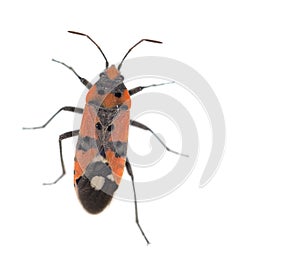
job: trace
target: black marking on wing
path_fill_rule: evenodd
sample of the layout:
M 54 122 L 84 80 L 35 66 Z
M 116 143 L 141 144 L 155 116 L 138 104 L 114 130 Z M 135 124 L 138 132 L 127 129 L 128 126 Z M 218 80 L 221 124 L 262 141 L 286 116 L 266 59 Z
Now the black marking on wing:
M 128 143 L 126 142 L 117 141 L 113 142 L 108 142 L 107 144 L 107 148 L 111 149 L 114 153 L 115 151 L 115 156 L 118 157 L 126 157 L 127 153 L 127 149 Z
M 101 190 L 95 190 L 92 186 L 91 188 L 90 180 L 84 175 L 77 180 L 78 197 L 82 205 L 88 212 L 92 214 L 96 214 L 99 213 L 105 209 L 112 199 L 112 195 L 107 194 L 105 193 Z
M 95 148 L 96 146 L 95 140 L 92 138 L 88 136 L 83 137 L 79 136 L 77 144 L 77 150 L 80 150 L 87 151 L 92 148 Z
M 100 176 L 105 177 L 112 173 L 112 171 L 104 162 L 100 161 L 95 161 L 97 162 L 91 162 L 87 167 L 85 172 L 85 176 L 89 179 L 91 180 L 94 176 Z M 109 192 L 111 191 L 106 191 Z
M 97 137 L 96 144 L 99 151 L 100 152 L 104 151 L 106 150 L 108 146 L 107 145 L 112 132 L 114 128 L 113 122 L 115 118 L 117 118 L 119 112 L 119 108 L 113 108 L 109 109 L 105 108 L 99 108 L 97 114 L 100 120 L 99 124 L 96 126 L 100 127 L 101 124 L 101 129 L 95 129 L 95 130 Z M 105 156 L 105 153 L 101 153 L 101 155 Z
M 98 144 L 97 142 L 98 151 L 99 149 L 99 153 L 105 160 L 106 157 L 105 150 L 103 145 L 98 145 Z
M 114 97 L 121 98 L 122 96 L 124 91 L 127 90 L 124 84 L 122 83 L 120 84 L 114 88 L 114 89 L 110 92 L 116 96 Z

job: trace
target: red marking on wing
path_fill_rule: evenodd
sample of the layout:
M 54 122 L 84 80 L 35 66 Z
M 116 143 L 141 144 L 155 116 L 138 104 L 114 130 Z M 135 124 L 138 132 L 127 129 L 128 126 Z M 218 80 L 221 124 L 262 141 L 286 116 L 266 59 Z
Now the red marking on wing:
M 99 120 L 99 118 L 97 116 L 97 112 L 93 106 L 87 105 L 86 105 L 84 109 L 81 125 L 79 134 L 82 138 L 83 137 L 87 136 L 95 139 L 97 138 L 95 131 L 95 125 Z
M 114 152 L 110 150 L 107 150 L 105 153 L 110 166 L 112 170 L 112 173 L 114 177 L 115 182 L 118 184 L 120 184 L 120 183 L 124 170 L 126 159 L 122 157 L 116 157 Z
M 76 153 L 76 158 L 80 167 L 82 171 L 81 174 L 82 174 L 90 162 L 94 159 L 98 152 L 98 149 L 96 148 L 92 148 L 87 151 L 77 150 Z M 76 164 L 75 162 L 75 166 L 76 168 Z
M 123 105 L 121 104 L 127 105 L 127 106 L 129 110 L 131 106 L 131 102 L 130 97 L 128 90 L 124 90 L 122 95 L 120 98 L 116 97 L 113 93 L 106 94 L 104 99 L 102 103 L 103 107 L 110 108 L 111 108 L 117 105 Z
M 113 93 L 110 93 L 102 95 L 98 94 L 96 86 L 92 86 L 88 93 L 86 97 L 86 102 L 98 102 L 102 107 L 109 108 L 115 107 L 115 106 L 124 104 L 125 105 L 130 109 L 131 105 L 131 101 L 130 96 L 128 90 L 124 90 L 122 95 L 120 98 L 116 97 Z
M 114 128 L 109 139 L 109 141 L 117 141 L 126 142 L 128 141 L 129 125 L 130 119 L 130 115 L 129 111 L 123 111 L 119 113 L 119 115 L 113 121 Z

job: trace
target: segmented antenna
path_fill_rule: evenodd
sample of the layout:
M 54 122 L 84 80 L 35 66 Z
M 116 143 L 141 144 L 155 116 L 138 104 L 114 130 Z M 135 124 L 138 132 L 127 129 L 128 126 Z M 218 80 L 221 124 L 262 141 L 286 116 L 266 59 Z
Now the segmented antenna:
M 104 58 L 106 62 L 106 68 L 108 68 L 109 64 L 107 59 L 103 52 L 96 42 L 90 37 L 86 34 L 78 32 L 72 31 L 67 31 L 70 33 L 78 35 L 85 36 L 91 41 L 92 41 L 95 46 L 96 44 L 96 46 L 100 51 Z
M 161 44 L 162 42 L 154 40 L 148 39 L 141 39 L 140 41 L 135 44 L 135 45 L 130 48 L 123 58 L 121 62 L 118 66 L 118 70 L 120 70 L 121 66 L 122 66 L 123 62 L 128 55 L 131 51 L 131 50 L 141 43 L 141 42 L 146 41 L 154 43 L 159 43 Z

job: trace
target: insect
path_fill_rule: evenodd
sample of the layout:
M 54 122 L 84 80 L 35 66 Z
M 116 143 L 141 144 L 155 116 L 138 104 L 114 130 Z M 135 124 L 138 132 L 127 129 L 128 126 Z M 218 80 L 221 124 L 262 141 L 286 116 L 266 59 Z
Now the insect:
M 114 193 L 120 184 L 125 166 L 128 173 L 131 178 L 134 198 L 136 223 L 148 245 L 149 241 L 139 223 L 134 177 L 131 166 L 127 156 L 128 135 L 129 125 L 151 132 L 165 148 L 169 151 L 180 155 L 187 156 L 170 149 L 165 144 L 152 130 L 145 125 L 134 120 L 130 119 L 131 96 L 141 91 L 146 88 L 163 85 L 171 82 L 141 86 L 128 90 L 123 83 L 124 79 L 120 72 L 123 62 L 132 49 L 142 42 L 145 41 L 153 43 L 163 43 L 159 41 L 148 39 L 142 39 L 129 49 L 118 66 L 113 65 L 109 66 L 108 60 L 101 49 L 95 41 L 86 34 L 73 31 L 67 31 L 70 33 L 87 37 L 100 51 L 106 62 L 106 67 L 104 71 L 100 73 L 99 78 L 95 84 L 91 84 L 88 80 L 78 75 L 74 69 L 62 62 L 53 59 L 53 61 L 61 64 L 71 70 L 88 90 L 86 97 L 86 104 L 84 109 L 76 107 L 66 106 L 61 108 L 42 126 L 27 128 L 22 129 L 36 129 L 45 128 L 52 120 L 56 116 L 62 111 L 66 111 L 83 114 L 80 129 L 64 133 L 59 136 L 59 148 L 62 170 L 61 175 L 54 181 L 50 183 L 44 183 L 44 185 L 51 185 L 56 183 L 66 174 L 64 163 L 62 149 L 62 141 L 65 139 L 78 136 L 78 141 L 76 147 L 74 170 L 74 186 L 78 197 L 82 205 L 89 213 L 94 214 L 101 213 L 111 201 Z

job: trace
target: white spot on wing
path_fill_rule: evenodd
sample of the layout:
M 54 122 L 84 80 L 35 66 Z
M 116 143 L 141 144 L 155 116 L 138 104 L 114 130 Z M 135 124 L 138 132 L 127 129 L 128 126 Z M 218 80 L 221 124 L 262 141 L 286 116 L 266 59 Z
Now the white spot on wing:
M 96 190 L 101 190 L 102 186 L 103 187 L 105 180 L 105 178 L 101 176 L 94 176 L 91 180 L 90 184 L 91 184 L 92 187 Z
M 104 159 L 102 155 L 98 154 L 99 155 L 96 155 L 92 161 L 93 162 L 100 162 L 107 163 L 108 162 L 105 158 Z
M 106 178 L 114 182 L 114 178 L 112 174 L 109 174 L 109 176 L 108 174 Z

